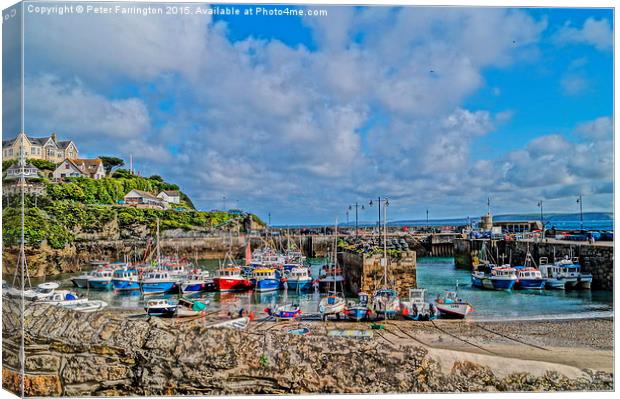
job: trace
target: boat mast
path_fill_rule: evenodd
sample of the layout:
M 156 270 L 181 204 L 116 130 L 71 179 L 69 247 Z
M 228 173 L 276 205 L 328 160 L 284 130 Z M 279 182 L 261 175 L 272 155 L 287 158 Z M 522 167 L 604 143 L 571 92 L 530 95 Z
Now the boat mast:
M 337 257 L 338 227 L 338 220 L 336 219 L 335 229 L 334 240 L 334 245 L 332 269 L 332 276 L 334 284 L 334 285 L 333 289 L 335 293 L 337 290 L 336 272 L 337 266 Z
M 157 218 L 156 221 L 156 233 L 157 243 L 156 247 L 157 261 L 157 266 L 159 267 L 161 264 L 160 243 L 160 229 L 159 218 Z
M 387 269 L 387 210 L 388 202 L 386 198 L 384 206 L 384 238 L 383 242 L 384 256 L 383 260 L 384 268 L 384 285 L 386 289 L 388 284 Z

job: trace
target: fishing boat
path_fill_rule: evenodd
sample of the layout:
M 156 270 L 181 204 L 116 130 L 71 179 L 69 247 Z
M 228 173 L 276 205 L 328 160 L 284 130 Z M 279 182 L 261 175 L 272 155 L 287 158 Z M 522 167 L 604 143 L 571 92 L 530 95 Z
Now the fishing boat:
M 288 274 L 287 278 L 287 282 L 289 289 L 296 291 L 306 291 L 311 289 L 313 280 L 310 274 L 309 268 L 303 266 L 299 266 L 292 269 Z
M 516 269 L 510 266 L 500 266 L 496 267 L 491 270 L 491 274 L 489 278 L 491 281 L 494 290 L 510 290 L 513 288 L 517 281 Z
M 73 277 L 70 279 L 73 285 L 77 288 L 85 289 L 88 288 L 88 281 L 91 277 L 94 272 L 95 271 L 88 271 L 90 272 L 85 272 L 78 276 Z
M 476 268 L 471 275 L 471 279 L 472 287 L 481 288 L 492 289 L 494 288 L 491 279 L 490 279 L 493 266 L 486 264 L 480 264 L 476 266 Z
M 140 286 L 138 272 L 136 269 L 121 268 L 114 270 L 111 281 L 113 289 L 117 292 L 135 291 L 140 290 Z
M 265 311 L 268 315 L 276 319 L 276 321 L 283 320 L 290 320 L 295 319 L 301 316 L 302 312 L 298 304 L 290 304 L 288 305 L 282 305 L 276 306 L 272 308 L 266 308 Z
M 409 319 L 418 321 L 423 320 L 433 320 L 437 318 L 438 312 L 434 304 L 427 302 L 426 297 L 426 289 L 411 288 L 409 291 L 409 297 L 408 301 L 401 301 L 401 310 L 402 316 Z
M 151 295 L 172 292 L 176 286 L 177 282 L 176 278 L 172 278 L 167 270 L 156 269 L 146 272 L 140 282 L 140 289 L 143 295 Z
M 541 273 L 538 269 L 532 267 L 520 266 L 514 266 L 517 273 L 517 282 L 515 288 L 526 290 L 530 290 L 535 289 L 537 290 L 545 288 L 546 282 Z
M 144 308 L 145 308 L 146 313 L 150 316 L 167 317 L 171 317 L 175 315 L 177 307 L 177 305 L 165 299 L 152 299 L 147 301 Z
M 182 281 L 180 285 L 180 289 L 182 293 L 191 293 L 207 291 L 211 288 L 213 288 L 213 280 L 210 276 L 209 271 L 195 270 L 188 274 L 185 280 Z
M 319 304 L 319 311 L 321 315 L 323 320 L 326 320 L 329 315 L 336 315 L 337 319 L 340 319 L 340 314 L 344 312 L 346 305 L 345 299 L 340 292 L 334 291 L 330 291 L 326 297 L 322 298 Z
M 464 318 L 473 311 L 473 307 L 469 303 L 462 300 L 458 295 L 456 291 L 446 291 L 444 298 L 439 296 L 438 297 L 435 302 L 435 305 L 441 316 L 448 318 L 456 318 L 460 319 Z
M 567 289 L 591 289 L 592 275 L 589 273 L 582 273 L 578 257 L 572 257 L 566 256 L 562 259 L 556 260 L 555 264 L 563 269 L 565 275 L 568 279 L 566 285 Z
M 342 286 L 344 283 L 344 278 L 342 269 L 338 267 L 335 263 L 331 262 L 322 266 L 318 280 L 319 282 L 319 288 L 323 291 L 329 291 L 333 286 L 338 285 Z
M 50 296 L 44 299 L 37 300 L 36 303 L 41 304 L 46 304 L 60 306 L 70 306 L 76 304 L 85 303 L 89 300 L 86 298 L 80 298 L 76 293 L 66 290 L 55 290 Z
M 389 288 L 380 288 L 374 292 L 372 302 L 372 310 L 377 316 L 386 319 L 393 319 L 400 311 L 400 299 L 396 290 Z
M 25 300 L 32 301 L 42 301 L 50 298 L 53 296 L 56 289 L 59 288 L 59 284 L 55 282 L 40 283 L 35 290 L 30 289 L 23 292 L 23 296 Z M 21 296 L 21 291 L 15 290 L 15 292 Z
M 370 313 L 369 304 L 369 295 L 361 291 L 358 295 L 358 301 L 349 301 L 345 309 L 344 313 L 350 320 L 355 321 L 360 321 L 368 318 Z
M 88 288 L 98 290 L 109 290 L 112 286 L 112 279 L 113 271 L 110 269 L 100 269 L 95 271 L 87 281 Z
M 545 281 L 545 287 L 549 289 L 562 289 L 562 290 L 576 286 L 578 276 L 577 272 L 569 273 L 570 268 L 563 264 L 556 262 L 553 264 L 548 263 L 548 257 L 541 257 L 539 260 L 539 267 L 541 274 Z
M 254 286 L 254 290 L 258 292 L 264 292 L 275 291 L 279 289 L 280 285 L 280 279 L 276 275 L 276 270 L 271 268 L 258 268 L 253 270 L 252 277 L 252 283 Z
M 250 318 L 246 316 L 242 317 L 237 318 L 214 322 L 205 326 L 207 328 L 226 328 L 233 329 L 242 330 L 247 328 L 250 322 Z
M 241 268 L 234 266 L 232 267 L 224 267 L 218 270 L 217 276 L 213 280 L 214 283 L 218 291 L 222 292 L 235 291 L 242 291 L 251 289 L 254 286 L 251 280 L 241 275 Z
M 176 310 L 176 317 L 188 317 L 200 315 L 204 314 L 205 311 L 209 302 L 208 300 L 200 301 L 191 300 L 187 298 L 180 298 L 177 305 Z

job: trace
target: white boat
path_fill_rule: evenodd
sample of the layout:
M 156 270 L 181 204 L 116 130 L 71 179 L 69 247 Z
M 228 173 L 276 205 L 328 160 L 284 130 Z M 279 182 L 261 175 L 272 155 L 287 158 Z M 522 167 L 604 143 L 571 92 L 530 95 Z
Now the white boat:
M 89 300 L 86 298 L 80 298 L 76 293 L 66 290 L 55 290 L 52 295 L 44 299 L 36 301 L 37 304 L 46 304 L 58 306 L 69 306 L 82 303 L 85 303 Z
M 165 299 L 153 299 L 147 301 L 145 305 L 145 310 L 149 316 L 172 317 L 176 313 L 177 305 Z
M 53 296 L 56 289 L 59 288 L 59 284 L 54 282 L 50 282 L 44 283 L 38 285 L 36 289 L 32 290 L 26 290 L 23 294 L 25 300 L 34 301 L 40 301 L 45 300 Z M 19 294 L 20 294 L 19 290 L 14 290 Z
M 73 284 L 76 288 L 81 288 L 83 289 L 88 288 L 88 280 L 92 277 L 93 271 L 88 271 L 90 272 L 85 272 L 78 276 L 73 277 L 70 279 Z
M 215 322 L 205 326 L 207 328 L 225 328 L 241 330 L 247 328 L 250 322 L 250 317 L 241 317 L 222 321 Z
M 326 320 L 327 316 L 332 315 L 336 315 L 337 319 L 340 319 L 340 314 L 344 312 L 346 306 L 346 302 L 342 294 L 335 291 L 330 291 L 326 297 L 322 298 L 319 304 L 319 311 L 321 315 L 323 320 Z
M 89 313 L 97 311 L 102 309 L 108 306 L 107 302 L 100 300 L 92 300 L 88 299 L 84 302 L 76 303 L 65 303 L 57 305 L 71 310 L 85 313 Z
M 107 290 L 112 287 L 113 269 L 100 269 L 92 273 L 92 274 L 87 281 L 88 288 L 92 289 L 103 290 Z
M 405 317 L 414 320 L 432 320 L 436 318 L 438 312 L 435 305 L 426 301 L 426 289 L 412 288 L 409 291 L 409 301 L 400 301 L 403 317 Z
M 377 290 L 373 293 L 372 303 L 371 304 L 373 313 L 384 318 L 394 318 L 400 311 L 400 300 L 396 290 L 385 287 Z
M 438 297 L 435 302 L 435 306 L 442 316 L 449 318 L 464 318 L 473 311 L 473 307 L 467 302 L 459 298 L 456 291 L 447 291 L 444 298 Z
M 195 271 L 187 275 L 186 279 L 182 281 L 180 285 L 180 289 L 182 293 L 190 293 L 206 291 L 214 287 L 213 279 L 210 276 L 209 271 L 201 271 Z

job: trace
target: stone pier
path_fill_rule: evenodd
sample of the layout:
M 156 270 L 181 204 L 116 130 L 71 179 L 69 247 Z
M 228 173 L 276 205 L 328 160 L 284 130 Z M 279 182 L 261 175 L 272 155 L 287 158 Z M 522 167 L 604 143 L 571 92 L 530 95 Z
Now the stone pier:
M 342 251 L 339 255 L 339 264 L 342 266 L 345 279 L 345 290 L 352 295 L 361 292 L 371 293 L 381 286 L 384 272 L 384 268 L 381 262 L 383 255 L 379 254 L 370 255 L 346 251 Z M 394 286 L 401 296 L 407 296 L 409 288 L 417 288 L 416 273 L 416 251 L 402 251 L 397 255 L 390 256 L 388 264 L 388 280 L 390 285 Z

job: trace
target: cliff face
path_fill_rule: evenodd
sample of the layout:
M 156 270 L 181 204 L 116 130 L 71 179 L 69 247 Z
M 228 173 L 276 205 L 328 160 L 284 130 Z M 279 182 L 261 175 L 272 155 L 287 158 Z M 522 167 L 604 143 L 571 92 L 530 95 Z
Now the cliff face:
M 31 305 L 25 312 L 26 372 L 24 393 L 28 396 L 176 395 L 224 395 L 302 393 L 361 393 L 487 391 L 612 389 L 612 380 L 608 374 L 597 374 L 574 380 L 552 373 L 539 377 L 524 373 L 498 379 L 489 368 L 466 362 L 455 362 L 452 370 L 442 370 L 438 363 L 429 357 L 425 349 L 411 346 L 392 346 L 379 339 L 366 341 L 320 336 L 298 336 L 277 332 L 244 332 L 206 328 L 203 321 L 177 323 L 158 319 L 129 318 L 109 311 L 91 314 L 82 314 L 43 305 Z M 3 387 L 16 392 L 19 388 L 19 366 L 17 352 L 19 341 L 19 309 L 13 300 L 4 300 L 3 317 Z

